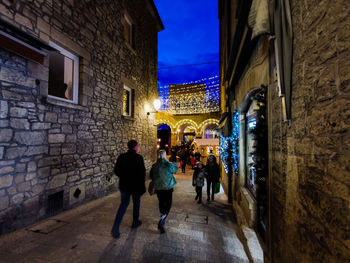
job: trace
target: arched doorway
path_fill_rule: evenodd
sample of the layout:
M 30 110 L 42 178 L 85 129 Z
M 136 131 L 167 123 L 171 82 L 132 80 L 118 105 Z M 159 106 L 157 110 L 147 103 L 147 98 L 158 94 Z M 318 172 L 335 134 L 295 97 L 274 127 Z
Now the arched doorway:
M 203 130 L 202 138 L 208 139 L 219 138 L 219 133 L 220 135 L 219 129 L 217 124 L 210 123 L 205 126 Z
M 192 124 L 188 123 L 185 123 L 179 126 L 177 131 L 178 133 L 178 142 L 187 144 L 191 144 L 193 141 L 196 135 L 196 130 L 194 126 Z
M 164 149 L 168 152 L 166 153 L 169 154 L 171 147 L 171 129 L 169 125 L 166 124 L 162 124 L 158 126 L 157 131 L 157 148 L 160 149 Z

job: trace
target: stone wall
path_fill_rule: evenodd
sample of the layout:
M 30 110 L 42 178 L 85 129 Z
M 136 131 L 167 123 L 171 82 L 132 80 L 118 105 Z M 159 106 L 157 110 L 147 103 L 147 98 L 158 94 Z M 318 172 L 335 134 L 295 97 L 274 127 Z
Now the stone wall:
M 141 151 L 147 167 L 154 161 L 156 137 L 155 116 L 147 116 L 144 110 L 144 103 L 156 96 L 157 32 L 157 23 L 146 5 L 146 1 L 129 0 L 125 1 L 67 1 L 16 1 L 12 2 L 5 0 L 0 2 L 0 18 L 46 42 L 53 41 L 76 54 L 80 57 L 79 74 L 79 104 L 75 105 L 46 98 L 48 83 L 48 58 L 42 66 L 0 48 L 0 234 L 25 226 L 41 218 L 48 216 L 48 195 L 64 190 L 63 210 L 99 197 L 116 190 L 116 178 L 112 172 L 116 157 L 125 150 L 127 141 L 131 139 L 137 139 L 141 145 Z M 122 99 L 123 82 L 135 89 L 134 118 L 122 118 Z M 131 18 L 136 30 L 134 50 L 126 43 L 123 36 L 122 18 L 126 11 Z M 81 193 L 76 199 L 73 194 L 78 187 Z
M 291 1 L 294 37 L 293 54 L 292 119 L 290 125 L 281 121 L 281 104 L 275 86 L 270 87 L 270 118 L 271 127 L 270 176 L 272 194 L 271 199 L 271 249 L 273 262 L 348 262 L 350 258 L 350 151 L 350 121 L 350 41 L 350 5 L 348 0 L 325 1 Z

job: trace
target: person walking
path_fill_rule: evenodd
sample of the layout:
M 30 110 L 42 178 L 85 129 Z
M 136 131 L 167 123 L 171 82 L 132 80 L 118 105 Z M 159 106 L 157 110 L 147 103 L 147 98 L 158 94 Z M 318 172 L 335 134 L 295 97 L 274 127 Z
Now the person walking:
M 204 167 L 202 162 L 197 162 L 196 166 L 194 169 L 192 184 L 195 188 L 196 194 L 195 200 L 199 199 L 198 200 L 198 204 L 202 203 L 202 189 L 204 185 L 204 179 L 206 176 L 206 172 L 205 167 Z
M 166 153 L 163 149 L 158 152 L 158 159 L 156 163 L 152 165 L 150 173 L 150 177 L 152 180 L 159 202 L 159 208 L 161 215 L 161 217 L 158 223 L 158 228 L 160 231 L 160 233 L 165 233 L 164 224 L 165 226 L 165 221 L 170 211 L 172 203 L 172 198 L 173 188 L 177 183 L 172 173 L 176 173 L 178 169 L 178 166 L 166 160 Z
M 130 140 L 127 144 L 128 148 L 128 152 L 122 154 L 118 157 L 114 168 L 114 172 L 119 178 L 119 187 L 121 195 L 121 203 L 117 212 L 111 233 L 114 238 L 119 238 L 120 236 L 119 228 L 122 221 L 124 215 L 130 202 L 130 197 L 132 197 L 133 203 L 133 222 L 131 227 L 135 228 L 139 227 L 142 223 L 139 219 L 140 201 L 141 196 L 146 192 L 145 183 L 145 179 L 146 171 L 143 158 L 140 154 L 136 153 L 139 151 L 139 144 L 134 140 Z
M 210 199 L 210 188 L 212 188 L 211 197 L 212 200 L 214 200 L 214 187 L 217 182 L 219 182 L 220 174 L 219 166 L 216 161 L 216 157 L 213 155 L 209 155 L 208 158 L 206 168 L 205 167 L 207 174 L 207 200 L 209 203 Z

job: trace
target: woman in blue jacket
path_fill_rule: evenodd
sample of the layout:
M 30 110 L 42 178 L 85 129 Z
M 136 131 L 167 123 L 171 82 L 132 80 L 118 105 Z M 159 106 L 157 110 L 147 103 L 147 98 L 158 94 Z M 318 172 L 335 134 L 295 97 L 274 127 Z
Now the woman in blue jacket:
M 173 188 L 177 183 L 172 173 L 176 173 L 178 169 L 178 166 L 166 160 L 166 151 L 161 149 L 158 153 L 158 159 L 156 163 L 152 167 L 150 173 L 150 177 L 154 185 L 159 202 L 159 208 L 161 215 L 161 217 L 158 224 L 158 228 L 161 233 L 165 233 L 164 225 L 172 204 L 172 196 Z

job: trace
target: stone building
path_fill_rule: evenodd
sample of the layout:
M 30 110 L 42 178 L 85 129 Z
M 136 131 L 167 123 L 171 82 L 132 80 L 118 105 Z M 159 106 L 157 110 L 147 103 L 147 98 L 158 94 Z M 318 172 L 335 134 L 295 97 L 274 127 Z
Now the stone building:
M 350 258 L 350 206 L 349 183 L 350 174 L 349 129 L 350 37 L 349 33 L 350 19 L 350 6 L 348 0 L 326 1 L 251 1 L 219 0 L 220 36 L 220 82 L 222 94 L 221 110 L 227 116 L 222 135 L 232 140 L 229 165 L 234 166 L 226 173 L 223 169 L 223 183 L 227 192 L 232 193 L 233 205 L 244 234 L 255 230 L 265 251 L 265 262 L 348 262 Z
M 217 130 L 220 116 L 219 109 L 219 92 L 218 77 L 206 78 L 204 82 L 170 85 L 159 88 L 161 104 L 160 110 L 157 114 L 158 140 L 161 139 L 159 146 L 164 147 L 164 140 L 169 148 L 177 145 L 187 140 L 191 141 L 195 138 L 214 138 Z
M 154 161 L 156 144 L 155 116 L 147 116 L 143 105 L 157 96 L 157 33 L 163 29 L 163 25 L 152 0 L 98 1 L 83 0 L 43 1 L 2 0 L 0 4 L 0 220 L 0 234 L 11 231 L 90 200 L 98 198 L 116 190 L 116 178 L 113 174 L 113 167 L 116 157 L 125 150 L 127 141 L 131 139 L 139 140 L 147 168 Z

